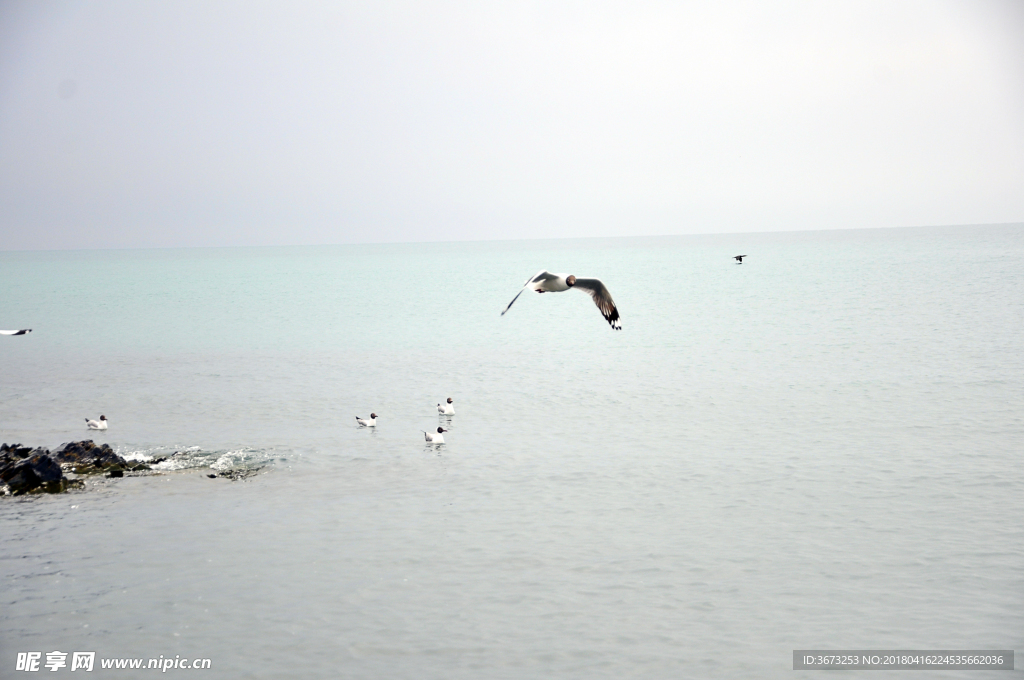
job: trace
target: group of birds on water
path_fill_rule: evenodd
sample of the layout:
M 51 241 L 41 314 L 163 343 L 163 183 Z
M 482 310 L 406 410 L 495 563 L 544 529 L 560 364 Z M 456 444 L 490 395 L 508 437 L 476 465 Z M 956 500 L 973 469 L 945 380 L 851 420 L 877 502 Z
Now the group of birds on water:
M 445 444 L 443 433 L 449 431 L 438 425 L 435 433 L 433 433 L 421 430 L 425 437 L 426 444 Z M 439 415 L 448 416 L 453 416 L 455 413 L 452 397 L 448 397 L 445 403 L 438 403 L 437 408 Z M 356 415 L 356 420 L 359 427 L 376 427 L 377 413 L 371 413 L 369 418 L 361 418 Z
M 563 292 L 574 288 L 584 291 L 590 296 L 601 313 L 613 330 L 622 330 L 618 311 L 611 295 L 607 288 L 598 278 L 579 278 L 574 275 L 556 274 L 543 270 L 526 281 L 521 289 L 500 314 L 504 316 L 523 292 L 529 289 L 541 294 L 551 292 Z M 439 426 L 434 433 L 423 431 L 427 444 L 444 444 L 443 433 L 449 431 Z M 105 416 L 101 415 L 99 421 L 86 418 L 87 428 L 95 430 L 106 430 L 108 426 Z M 453 398 L 449 397 L 445 403 L 436 405 L 440 415 L 454 416 Z M 369 418 L 356 418 L 359 427 L 376 427 L 377 414 L 371 413 Z M 33 329 L 21 329 L 19 330 L 0 330 L 0 335 L 25 335 Z M 745 255 L 732 256 L 738 264 L 742 264 Z

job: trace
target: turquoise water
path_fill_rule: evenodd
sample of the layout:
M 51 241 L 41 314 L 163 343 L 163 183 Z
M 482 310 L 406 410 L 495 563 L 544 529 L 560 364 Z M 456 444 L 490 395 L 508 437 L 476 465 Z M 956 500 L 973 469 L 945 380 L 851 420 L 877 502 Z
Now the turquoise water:
M 163 463 L 159 475 L 90 482 L 85 492 L 1 501 L 0 668 L 12 668 L 17 651 L 95 650 L 98 657 L 211 657 L 210 677 L 769 677 L 789 675 L 794 648 L 1022 648 L 1024 589 L 1024 472 L 1024 225 L 1007 226 L 584 240 L 282 248 L 0 253 L 0 328 L 33 327 L 29 336 L 0 338 L 0 441 L 49 446 L 90 437 L 140 459 L 187 449 L 186 464 Z M 524 295 L 504 318 L 498 315 L 526 278 L 541 268 L 602 278 L 619 304 L 624 330 L 613 333 L 586 295 Z M 244 482 L 208 478 L 209 467 L 260 469 Z M 426 447 L 419 430 L 450 426 L 443 448 Z M 105 433 L 87 432 L 83 421 L 104 413 L 112 424 Z M 439 420 L 434 404 L 453 396 L 457 415 Z M 379 413 L 377 431 L 358 430 L 353 417 Z

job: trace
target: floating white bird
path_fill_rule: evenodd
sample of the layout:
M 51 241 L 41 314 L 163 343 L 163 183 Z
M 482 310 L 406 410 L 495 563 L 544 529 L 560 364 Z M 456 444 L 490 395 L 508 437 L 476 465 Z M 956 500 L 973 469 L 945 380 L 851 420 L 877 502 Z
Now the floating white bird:
M 356 418 L 358 424 L 363 427 L 376 427 L 376 422 L 377 414 L 371 412 L 369 419 L 364 419 L 357 417 Z
M 449 431 L 442 428 L 443 427 L 438 427 L 436 433 L 429 433 L 425 431 L 421 431 L 425 434 L 425 442 L 433 444 L 445 444 L 442 432 Z
M 523 291 L 529 288 L 539 293 L 550 292 L 561 292 L 574 288 L 581 289 L 591 296 L 604 317 L 614 330 L 621 330 L 618 312 L 610 293 L 601 281 L 597 279 L 590 279 L 578 278 L 573 275 L 555 274 L 543 270 L 523 284 L 523 288 L 513 299 L 501 314 L 505 314 Z
M 104 415 L 100 415 L 99 421 L 93 420 L 86 418 L 87 425 L 88 429 L 99 430 L 108 430 L 108 425 L 107 420 Z
M 449 397 L 446 404 L 438 404 L 437 407 L 438 412 L 443 415 L 454 415 L 453 399 Z
M 0 330 L 0 335 L 6 335 L 11 336 L 20 335 L 24 335 L 29 332 L 32 332 L 32 329 L 23 329 L 19 330 Z

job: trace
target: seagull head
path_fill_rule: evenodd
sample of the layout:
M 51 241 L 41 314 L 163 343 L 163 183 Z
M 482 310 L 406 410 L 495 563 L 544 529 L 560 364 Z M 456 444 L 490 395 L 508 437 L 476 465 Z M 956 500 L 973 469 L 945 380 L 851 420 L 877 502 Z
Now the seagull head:
M 101 415 L 100 418 L 101 421 L 105 421 L 106 419 L 104 415 Z
M 370 414 L 370 419 L 375 419 L 377 418 L 377 414 L 373 413 Z
M 453 400 L 450 396 L 448 399 L 447 397 L 447 403 L 451 404 L 452 402 L 453 404 Z
M 438 427 L 437 430 L 437 431 L 439 434 L 444 432 L 448 430 L 444 430 L 442 427 Z
M 569 275 L 566 279 L 566 284 L 570 287 L 574 286 L 576 282 L 576 277 L 573 275 Z

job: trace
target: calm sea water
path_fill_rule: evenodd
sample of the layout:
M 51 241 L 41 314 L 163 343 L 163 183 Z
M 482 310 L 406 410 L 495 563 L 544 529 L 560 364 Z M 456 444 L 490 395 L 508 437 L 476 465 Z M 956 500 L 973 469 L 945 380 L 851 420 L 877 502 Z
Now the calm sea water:
M 794 648 L 1024 648 L 1024 224 L 1010 226 L 591 240 L 286 248 L 0 253 L 0 328 L 33 327 L 30 336 L 0 338 L 0 441 L 49 446 L 91 437 L 140 460 L 184 450 L 155 475 L 90 481 L 85 491 L 57 496 L 0 499 L 0 676 L 12 675 L 17 651 L 95 651 L 98 657 L 206 657 L 213 665 L 203 678 L 455 678 L 790 677 Z M 603 278 L 619 304 L 624 330 L 614 333 L 583 294 L 524 295 L 504 318 L 498 314 L 527 277 L 541 268 Z M 260 468 L 248 480 L 209 479 L 210 468 Z M 451 429 L 444 447 L 427 447 L 420 432 L 440 423 Z M 87 432 L 83 419 L 103 414 L 111 421 L 106 433 Z M 457 415 L 440 421 L 434 405 L 452 395 Z M 357 429 L 354 417 L 379 413 L 377 430 Z

